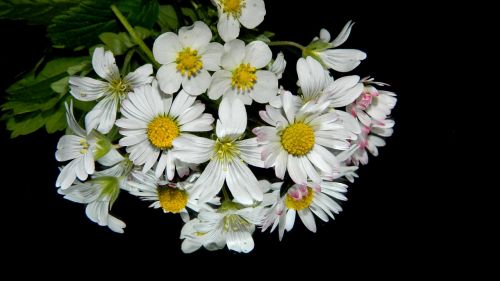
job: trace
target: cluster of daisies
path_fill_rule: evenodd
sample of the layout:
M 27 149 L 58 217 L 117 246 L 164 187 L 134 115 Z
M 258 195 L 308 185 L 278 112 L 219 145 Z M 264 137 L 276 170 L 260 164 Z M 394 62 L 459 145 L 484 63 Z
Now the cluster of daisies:
M 178 33 L 168 32 L 156 38 L 152 51 L 156 60 L 161 66 L 155 73 L 151 64 L 146 64 L 125 75 L 121 75 L 111 52 L 99 47 L 93 52 L 92 65 L 99 79 L 87 77 L 70 77 L 70 91 L 75 100 L 92 101 L 96 104 L 84 117 L 84 127 L 75 119 L 71 103 L 66 105 L 69 133 L 62 137 L 57 146 L 56 159 L 65 163 L 56 182 L 59 191 L 66 199 L 86 205 L 86 215 L 92 221 L 119 233 L 124 231 L 125 223 L 111 214 L 111 208 L 121 192 L 127 192 L 151 203 L 150 207 L 161 209 L 166 213 L 179 214 L 185 223 L 180 234 L 183 252 L 190 253 L 203 246 L 209 250 L 227 248 L 239 252 L 250 252 L 254 247 L 253 234 L 256 228 L 278 230 L 279 239 L 294 226 L 297 214 L 307 229 L 316 232 L 316 218 L 326 222 L 343 209 L 339 201 L 346 200 L 346 179 L 352 182 L 358 165 L 368 163 L 368 152 L 377 156 L 377 149 L 385 144 L 383 138 L 391 135 L 394 122 L 389 115 L 397 100 L 394 93 L 378 89 L 386 84 L 353 75 L 335 78 L 329 71 L 346 72 L 355 69 L 366 56 L 361 50 L 336 48 L 347 40 L 352 27 L 350 21 L 332 42 L 328 31 L 323 29 L 296 62 L 297 88 L 292 91 L 285 90 L 279 83 L 287 65 L 282 52 L 274 56 L 268 44 L 261 41 L 246 42 L 239 40 L 240 24 L 251 30 L 262 22 L 265 12 L 263 0 L 215 0 L 219 15 L 217 30 L 224 44 L 212 41 L 213 35 L 209 27 L 201 21 L 179 29 Z

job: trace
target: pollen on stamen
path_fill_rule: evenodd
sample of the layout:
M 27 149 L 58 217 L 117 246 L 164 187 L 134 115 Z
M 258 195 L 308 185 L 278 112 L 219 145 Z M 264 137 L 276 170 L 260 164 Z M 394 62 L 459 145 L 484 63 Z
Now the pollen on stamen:
M 196 75 L 203 67 L 203 63 L 201 60 L 201 56 L 197 53 L 199 52 L 188 47 L 185 48 L 177 54 L 176 64 L 177 64 L 176 68 L 183 76 L 187 76 L 189 78 Z
M 313 147 L 315 143 L 315 138 L 313 129 L 309 125 L 302 123 L 295 123 L 285 128 L 281 135 L 281 143 L 284 149 L 290 154 L 297 156 L 303 156 L 307 154 Z
M 256 68 L 247 63 L 248 64 L 241 64 L 233 71 L 231 83 L 232 87 L 236 89 L 241 92 L 246 92 L 252 90 L 257 80 L 256 72 Z

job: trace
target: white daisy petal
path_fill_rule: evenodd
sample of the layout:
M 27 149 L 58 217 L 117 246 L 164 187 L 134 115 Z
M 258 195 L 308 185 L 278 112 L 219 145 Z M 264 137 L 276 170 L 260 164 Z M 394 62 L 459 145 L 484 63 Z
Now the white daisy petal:
M 180 126 L 181 131 L 198 132 L 202 132 L 211 131 L 213 128 L 212 123 L 213 125 L 214 119 L 211 114 L 203 114 L 203 115 L 195 120 L 186 123 Z
M 287 169 L 290 176 L 295 183 L 300 184 L 305 184 L 307 180 L 307 176 L 305 172 L 302 168 L 300 164 L 300 159 L 299 161 L 298 157 L 292 155 L 288 155 Z
M 265 5 L 263 0 L 246 0 L 245 5 L 241 12 L 241 16 L 240 16 L 239 20 L 243 26 L 249 29 L 253 29 L 259 25 L 264 19 L 266 12 Z
M 221 38 L 226 42 L 230 41 L 237 38 L 239 34 L 240 30 L 240 24 L 238 20 L 236 19 L 231 15 L 225 14 L 221 14 L 223 15 L 219 16 L 219 20 L 217 26 L 218 31 Z
M 175 100 L 174 98 L 169 114 L 169 115 L 175 118 L 182 114 L 185 110 L 192 106 L 196 99 L 195 97 L 190 95 L 183 90 L 182 90 L 175 96 Z
M 300 218 L 306 227 L 312 232 L 316 232 L 316 224 L 314 218 L 314 217 L 308 207 L 299 211 L 298 212 Z
M 290 209 L 287 211 L 286 218 L 286 223 L 285 228 L 288 232 L 289 231 L 293 228 L 295 220 L 296 215 L 296 211 L 292 209 Z
M 269 64 L 272 58 L 272 52 L 267 44 L 261 41 L 254 41 L 245 46 L 245 55 L 243 63 L 248 63 L 254 67 L 258 69 L 262 68 Z
M 179 40 L 183 47 L 189 47 L 196 50 L 206 46 L 210 41 L 212 37 L 212 34 L 210 29 L 204 22 L 200 21 L 196 21 L 193 25 L 181 27 L 179 30 L 178 35 Z
M 286 151 L 282 149 L 278 155 L 276 159 L 275 166 L 275 173 L 277 178 L 283 179 L 287 168 L 288 157 L 288 153 Z
M 159 69 L 156 76 L 158 80 L 159 85 L 162 91 L 168 94 L 172 94 L 178 91 L 182 82 L 183 78 L 180 72 L 177 71 L 176 64 L 170 63 L 171 64 L 164 65 Z
M 182 50 L 182 46 L 176 34 L 171 32 L 167 32 L 159 36 L 155 41 L 153 45 L 153 53 L 155 58 L 159 63 L 164 65 L 172 63 L 176 60 L 178 52 Z

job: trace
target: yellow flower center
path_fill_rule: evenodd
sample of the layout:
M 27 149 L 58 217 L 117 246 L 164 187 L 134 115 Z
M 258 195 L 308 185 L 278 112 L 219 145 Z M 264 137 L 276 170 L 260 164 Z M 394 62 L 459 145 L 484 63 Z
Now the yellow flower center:
M 199 55 L 197 50 L 193 50 L 187 47 L 180 51 L 177 55 L 176 61 L 175 61 L 177 65 L 176 69 L 183 75 L 187 75 L 189 77 L 196 75 L 203 67 L 203 63 L 201 60 L 201 56 Z
M 158 116 L 151 121 L 148 125 L 147 130 L 147 135 L 149 140 L 154 147 L 161 149 L 168 149 L 172 148 L 172 144 L 173 140 L 179 136 L 180 130 L 178 126 L 175 121 L 171 118 L 167 116 Z
M 160 204 L 164 211 L 174 213 L 178 213 L 186 207 L 188 200 L 188 196 L 185 191 L 180 189 L 167 186 L 159 186 L 158 189 L 158 195 Z
M 238 19 L 241 14 L 241 10 L 245 7 L 245 0 L 222 0 L 222 3 L 223 13 L 234 15 L 232 16 Z
M 290 154 L 297 156 L 303 156 L 307 154 L 313 147 L 315 143 L 315 138 L 313 129 L 310 126 L 303 123 L 296 123 L 286 127 L 281 136 L 281 143 L 284 149 Z
M 215 145 L 214 149 L 216 153 L 216 157 L 224 161 L 229 161 L 233 159 L 239 152 L 237 147 L 236 146 L 233 141 L 219 140 L 217 140 L 215 144 Z
M 307 194 L 300 199 L 296 199 L 291 196 L 287 193 L 285 199 L 285 206 L 289 209 L 291 209 L 299 211 L 303 209 L 308 208 L 311 204 L 314 197 L 314 193 L 312 189 L 313 188 L 307 187 Z
M 248 64 L 240 64 L 233 72 L 231 85 L 241 91 L 244 92 L 252 89 L 257 80 L 256 73 L 256 68 L 247 63 Z
M 109 83 L 109 90 L 112 94 L 117 95 L 121 97 L 125 96 L 128 93 L 132 91 L 132 89 L 130 85 L 127 81 L 121 80 L 123 79 L 119 78 L 114 80 Z

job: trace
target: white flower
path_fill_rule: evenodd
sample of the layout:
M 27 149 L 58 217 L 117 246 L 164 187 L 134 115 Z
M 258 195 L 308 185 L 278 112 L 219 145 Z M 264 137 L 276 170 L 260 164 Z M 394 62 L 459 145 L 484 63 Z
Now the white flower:
M 125 223 L 108 213 L 117 198 L 120 190 L 119 183 L 119 178 L 107 176 L 105 177 L 98 177 L 86 182 L 75 182 L 72 186 L 67 189 L 59 189 L 58 192 L 63 195 L 65 199 L 82 204 L 87 204 L 86 209 L 86 216 L 92 221 L 102 226 L 108 226 L 113 231 L 119 233 L 124 233 L 123 228 L 125 228 Z
M 149 207 L 158 208 L 162 208 L 165 213 L 180 213 L 182 219 L 185 222 L 189 221 L 189 214 L 186 208 L 188 208 L 196 212 L 200 211 L 197 200 L 196 200 L 191 196 L 192 188 L 200 174 L 196 173 L 189 176 L 185 181 L 177 182 L 170 182 L 157 179 L 152 173 L 148 172 L 148 173 L 137 172 L 132 174 L 132 178 L 129 182 L 130 193 L 139 197 L 145 201 L 154 201 Z M 220 204 L 219 198 L 214 198 L 209 203 L 216 205 Z
M 329 221 L 329 217 L 334 219 L 334 214 L 339 214 L 342 210 L 340 205 L 334 200 L 340 200 L 344 201 L 348 199 L 343 195 L 347 190 L 347 185 L 336 182 L 328 182 L 324 181 L 319 184 L 309 182 L 303 185 L 296 184 L 289 188 L 286 194 L 282 197 L 272 206 L 268 210 L 263 223 L 262 232 L 271 226 L 271 233 L 279 224 L 279 238 L 281 241 L 285 230 L 289 231 L 293 228 L 297 212 L 305 227 L 313 232 L 316 232 L 316 224 L 313 214 L 325 222 Z M 275 194 L 279 197 L 279 192 Z
M 217 27 L 220 37 L 226 42 L 235 39 L 239 36 L 240 28 L 240 23 L 248 29 L 252 29 L 258 26 L 263 20 L 266 13 L 264 1 L 262 0 L 211 0 L 217 8 L 219 19 Z
M 66 117 L 68 126 L 73 134 L 62 136 L 58 142 L 55 157 L 58 161 L 62 162 L 72 160 L 61 171 L 56 181 L 56 187 L 60 187 L 64 189 L 68 188 L 77 178 L 83 181 L 87 179 L 88 175 L 94 174 L 95 169 L 95 165 L 94 161 L 104 156 L 109 151 L 111 146 L 109 142 L 103 137 L 92 131 L 88 136 L 86 132 L 76 121 L 73 114 L 72 102 L 69 107 L 66 103 Z
M 236 39 L 225 44 L 224 48 L 225 50 L 221 60 L 222 70 L 217 71 L 214 75 L 208 91 L 208 95 L 211 99 L 215 100 L 223 96 L 235 96 L 242 100 L 244 104 L 251 104 L 253 99 L 259 103 L 267 103 L 277 94 L 278 88 L 278 79 L 273 72 L 266 70 L 258 70 L 266 67 L 272 58 L 272 53 L 269 47 L 263 41 L 254 41 L 245 46 L 243 41 Z
M 229 201 L 225 201 L 217 211 L 211 208 L 205 208 L 201 210 L 197 218 L 190 221 L 185 224 L 181 231 L 181 239 L 184 239 L 181 250 L 185 253 L 191 253 L 203 246 L 208 250 L 214 250 L 221 249 L 227 244 L 228 249 L 238 252 L 249 253 L 254 247 L 254 243 L 252 235 L 255 230 L 255 225 L 261 223 L 262 217 L 262 207 L 245 207 Z
M 153 53 L 155 58 L 162 66 L 157 73 L 157 77 L 160 87 L 165 93 L 170 94 L 177 92 L 182 84 L 184 90 L 191 95 L 200 95 L 206 91 L 211 81 L 211 77 L 208 71 L 215 71 L 220 69 L 220 60 L 223 49 L 222 44 L 214 42 L 210 43 L 212 36 L 210 29 L 205 23 L 198 21 L 192 25 L 180 28 L 178 34 L 168 32 L 161 35 L 155 40 L 153 47 Z
M 283 111 L 267 105 L 265 111 L 260 112 L 261 119 L 272 126 L 257 127 L 252 131 L 257 135 L 257 139 L 262 146 L 262 158 L 266 167 L 274 167 L 276 176 L 283 180 L 286 170 L 293 181 L 299 184 L 305 184 L 308 178 L 315 182 L 321 182 L 320 173 L 330 176 L 340 165 L 339 161 L 327 148 L 338 150 L 347 150 L 349 146 L 348 139 L 356 139 L 355 135 L 345 130 L 336 112 L 324 112 L 329 103 L 319 104 L 313 104 L 309 103 L 297 110 L 293 103 L 293 96 L 289 91 L 282 94 L 283 100 Z
M 337 37 L 332 41 L 330 43 L 330 33 L 325 29 L 320 30 L 320 38 L 312 42 L 308 47 L 309 51 L 314 55 L 320 58 L 321 60 L 327 67 L 340 72 L 349 72 L 358 66 L 362 60 L 366 59 L 366 53 L 356 49 L 335 49 L 346 41 L 350 34 L 353 24 L 350 20 L 344 27 Z
M 118 143 L 122 146 L 126 146 L 129 157 L 136 165 L 144 165 L 143 172 L 149 171 L 158 161 L 156 168 L 156 176 L 159 177 L 165 170 L 169 180 L 173 179 L 176 167 L 179 163 L 175 159 L 172 149 L 174 146 L 173 141 L 180 136 L 188 135 L 187 132 L 202 132 L 211 130 L 214 119 L 210 114 L 204 114 L 205 105 L 195 101 L 195 97 L 191 96 L 184 91 L 180 91 L 174 99 L 170 96 L 161 96 L 157 85 L 154 81 L 152 86 L 148 85 L 138 88 L 123 101 L 121 111 L 123 117 L 115 122 L 120 129 L 120 133 L 124 136 Z
M 116 113 L 121 101 L 125 98 L 127 94 L 139 86 L 151 83 L 153 77 L 150 76 L 153 71 L 151 63 L 144 65 L 129 73 L 122 78 L 115 62 L 112 52 L 106 51 L 101 47 L 95 49 L 92 60 L 93 67 L 98 76 L 107 81 L 106 82 L 87 77 L 70 77 L 69 81 L 71 94 L 77 99 L 83 101 L 91 101 L 99 99 L 104 96 L 85 117 L 86 130 L 89 134 L 91 130 L 96 129 L 100 132 L 105 134 L 109 132 L 115 123 L 116 117 Z
M 276 58 L 272 63 L 268 65 L 268 69 L 276 75 L 278 79 L 281 79 L 286 67 L 287 62 L 286 61 L 282 52 L 279 52 Z
M 215 140 L 189 135 L 181 136 L 174 140 L 174 144 L 176 156 L 186 162 L 200 164 L 210 160 L 193 188 L 201 202 L 207 202 L 219 192 L 225 181 L 233 196 L 239 203 L 250 205 L 257 201 L 262 201 L 262 192 L 259 188 L 257 180 L 247 164 L 262 168 L 261 153 L 256 138 L 246 139 L 241 139 L 246 129 L 247 123 L 247 117 L 245 107 L 239 99 L 226 98 L 222 100 L 219 109 L 219 119 L 216 126 L 217 139 Z

